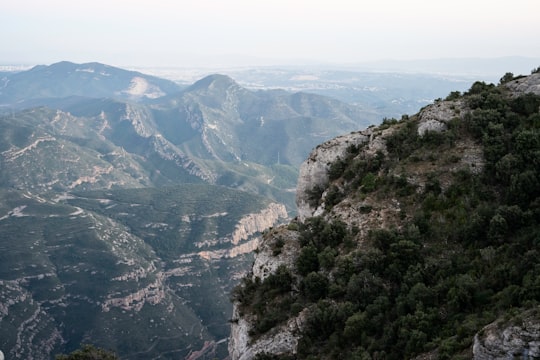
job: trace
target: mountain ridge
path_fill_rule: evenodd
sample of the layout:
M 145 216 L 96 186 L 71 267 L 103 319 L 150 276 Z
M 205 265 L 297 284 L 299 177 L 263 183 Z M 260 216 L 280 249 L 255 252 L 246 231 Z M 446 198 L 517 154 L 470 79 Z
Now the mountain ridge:
M 130 100 L 159 98 L 167 94 L 180 91 L 181 87 L 174 82 L 143 74 L 139 72 L 126 70 L 95 62 L 90 63 L 78 64 L 67 61 L 47 65 L 38 65 L 29 70 L 7 75 L 4 85 L 0 90 L 0 104 L 9 104 L 13 107 L 17 102 L 40 98 L 59 98 L 75 95 L 100 98 L 107 97 Z
M 121 98 L 113 96 L 116 90 L 95 97 L 92 89 L 84 93 L 85 86 L 78 86 L 78 91 L 68 97 L 38 98 L 29 95 L 28 100 L 16 106 L 44 106 L 60 110 L 59 119 L 40 126 L 51 135 L 73 131 L 80 135 L 69 137 L 73 146 L 93 145 L 93 149 L 80 148 L 73 151 L 96 159 L 100 163 L 110 158 L 109 153 L 132 164 L 130 174 L 139 180 L 130 180 L 130 184 L 170 185 L 179 181 L 202 182 L 232 186 L 255 192 L 262 191 L 281 201 L 285 200 L 290 211 L 294 211 L 294 200 L 289 191 L 295 184 L 294 174 L 307 153 L 318 143 L 338 134 L 366 126 L 376 120 L 373 114 L 364 112 L 356 107 L 319 95 L 278 91 L 249 90 L 237 84 L 232 78 L 222 75 L 210 75 L 191 86 L 155 99 Z M 86 71 L 90 65 L 95 74 L 105 68 L 114 77 L 134 77 L 133 73 L 98 64 L 75 64 L 66 62 L 32 70 L 41 74 L 52 69 L 64 69 L 63 79 L 74 73 L 94 74 Z M 35 112 L 34 125 L 46 110 L 26 110 L 20 113 L 4 111 L 6 121 Z M 73 85 L 60 79 L 56 84 L 68 91 Z M 16 87 L 15 78 L 11 78 L 10 85 Z M 37 78 L 37 86 L 47 85 Z M 21 72 L 20 77 L 27 78 L 28 74 Z M 110 150 L 100 154 L 99 148 Z M 92 177 L 88 172 L 82 176 Z M 19 85 L 26 85 L 27 79 Z M 66 128 L 60 129 L 59 123 Z M 113 75 L 118 70 L 119 76 Z M 51 180 L 40 182 L 46 184 Z
M 446 98 L 424 108 L 417 114 L 397 120 L 387 119 L 379 126 L 335 138 L 318 146 L 301 166 L 297 193 L 298 219 L 266 233 L 251 271 L 233 292 L 234 309 L 229 350 L 232 360 L 267 359 L 403 358 L 426 359 L 451 358 L 499 359 L 524 356 L 539 357 L 540 296 L 536 279 L 540 278 L 536 259 L 538 255 L 539 171 L 535 158 L 540 150 L 538 127 L 540 112 L 540 75 L 537 71 L 525 78 L 506 74 L 497 86 L 476 81 L 466 94 L 452 93 Z

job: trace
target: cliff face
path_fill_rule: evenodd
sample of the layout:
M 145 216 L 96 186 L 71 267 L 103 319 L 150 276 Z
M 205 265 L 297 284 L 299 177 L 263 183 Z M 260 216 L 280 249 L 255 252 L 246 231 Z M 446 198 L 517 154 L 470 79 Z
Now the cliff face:
M 351 239 L 355 253 L 342 247 L 335 248 L 336 258 L 354 262 L 354 254 L 374 253 L 371 232 L 383 230 L 415 238 L 423 225 L 418 219 L 420 212 L 435 227 L 448 229 L 476 221 L 464 215 L 448 214 L 433 208 L 433 215 L 426 210 L 427 202 L 439 198 L 447 201 L 450 196 L 462 196 L 455 192 L 463 176 L 469 179 L 480 178 L 495 168 L 491 144 L 487 139 L 496 126 L 495 120 L 485 120 L 484 115 L 496 113 L 486 105 L 489 91 L 502 99 L 514 99 L 524 94 L 540 94 L 540 74 L 534 74 L 497 87 L 475 83 L 467 97 L 455 96 L 428 106 L 412 117 L 406 117 L 400 121 L 386 121 L 379 126 L 337 137 L 316 147 L 301 166 L 297 188 L 298 223 L 302 224 L 313 217 L 344 223 L 348 229 L 353 229 Z M 283 227 L 266 234 L 259 248 L 249 279 L 252 283 L 264 285 L 267 278 L 285 267 L 292 275 L 292 284 L 289 294 L 305 307 L 266 331 L 258 330 L 262 317 L 239 300 L 235 304 L 229 349 L 231 360 L 249 360 L 262 353 L 297 357 L 299 344 L 311 325 L 307 325 L 321 308 L 316 303 L 305 299 L 307 275 L 299 275 L 298 258 L 303 251 L 296 223 L 291 223 L 287 228 Z M 523 317 L 522 323 L 496 321 L 474 335 L 474 346 L 460 352 L 478 359 L 501 359 L 510 356 L 538 357 L 540 319 L 535 311 Z M 342 291 L 347 295 L 340 295 L 338 279 L 343 269 L 322 268 L 317 265 L 315 273 L 327 279 L 333 296 L 325 306 L 333 307 L 343 296 L 350 301 L 351 280 Z M 343 321 L 345 330 L 337 335 L 343 337 L 353 327 L 366 322 L 367 308 Z M 462 251 L 461 245 L 445 247 L 451 240 L 442 236 L 440 249 L 443 253 L 434 262 L 445 262 L 450 254 Z M 435 358 L 445 350 L 444 346 L 419 355 L 404 348 L 396 350 L 404 357 Z M 438 322 L 447 321 L 447 311 L 454 289 L 443 294 L 446 299 L 438 303 Z M 425 300 L 407 303 L 417 310 L 411 312 L 409 319 L 427 311 L 425 307 L 430 302 Z M 481 252 L 483 261 L 492 261 L 496 245 L 483 246 L 487 248 L 467 250 Z M 507 108 L 519 114 L 521 101 L 505 100 Z M 510 155 L 502 154 L 496 165 L 500 175 Z M 405 295 L 410 287 L 415 288 L 428 282 L 425 277 L 420 283 L 405 285 Z M 364 291 L 374 285 L 368 277 L 364 279 Z M 380 291 L 384 293 L 391 285 L 381 280 Z M 361 337 L 359 332 L 347 341 L 354 343 Z M 537 105 L 533 105 L 531 116 L 540 111 Z M 433 247 L 431 244 L 419 244 L 417 249 Z M 321 262 L 321 251 L 328 252 L 323 246 L 316 255 Z M 422 330 L 413 335 L 428 336 Z M 356 267 L 362 269 L 361 256 Z M 276 252 L 278 242 L 284 247 Z M 367 272 L 383 271 L 367 268 Z M 403 338 L 405 342 L 411 339 L 410 335 Z M 468 202 L 470 198 L 454 200 Z M 530 148 L 538 150 L 538 143 Z
M 233 309 L 231 332 L 229 343 L 229 354 L 233 360 L 246 360 L 253 359 L 257 354 L 265 352 L 275 354 L 287 354 L 295 351 L 298 343 L 298 333 L 302 326 L 303 316 L 295 317 L 264 335 L 256 339 L 252 339 L 251 332 L 257 319 L 241 311 L 236 303 Z M 252 270 L 251 278 L 264 280 L 271 274 L 275 273 L 279 266 L 292 267 L 298 255 L 299 250 L 298 241 L 298 232 L 290 231 L 283 228 L 279 228 L 266 234 L 265 240 L 260 244 Z M 283 241 L 278 257 L 276 255 L 276 241 Z
M 353 133 L 335 138 L 318 146 L 313 150 L 308 158 L 300 167 L 297 188 L 296 200 L 298 211 L 298 216 L 302 221 L 321 212 L 313 203 L 313 198 L 318 195 L 312 193 L 323 189 L 328 186 L 329 179 L 328 172 L 330 165 L 339 159 L 345 157 L 348 146 L 358 146 L 370 141 L 373 132 L 369 129 L 364 132 Z

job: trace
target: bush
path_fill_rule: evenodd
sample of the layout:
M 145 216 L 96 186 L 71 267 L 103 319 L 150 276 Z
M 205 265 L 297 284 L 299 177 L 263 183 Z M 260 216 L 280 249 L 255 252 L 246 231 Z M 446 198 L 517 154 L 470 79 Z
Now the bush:
M 73 352 L 68 355 L 62 354 L 55 357 L 56 360 L 118 360 L 119 358 L 117 355 L 110 351 L 95 347 L 89 344 L 84 344 L 82 348 Z
M 310 273 L 318 271 L 319 267 L 318 252 L 316 247 L 312 245 L 309 245 L 302 248 L 300 253 L 296 260 L 296 269 L 300 275 L 305 276 Z
M 323 275 L 319 273 L 315 272 L 310 272 L 302 281 L 300 287 L 303 296 L 310 301 L 314 302 L 327 296 L 329 283 L 328 279 Z

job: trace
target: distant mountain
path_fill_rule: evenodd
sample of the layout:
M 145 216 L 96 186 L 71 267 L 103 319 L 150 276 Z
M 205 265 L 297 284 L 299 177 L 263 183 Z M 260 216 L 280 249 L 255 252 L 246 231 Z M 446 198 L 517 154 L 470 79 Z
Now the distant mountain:
M 428 68 L 420 68 L 416 71 L 401 70 L 388 68 L 382 71 L 343 66 L 329 69 L 323 67 L 299 68 L 271 68 L 231 70 L 226 72 L 245 87 L 254 89 L 269 88 L 278 88 L 293 92 L 299 91 L 327 96 L 360 107 L 364 113 L 371 113 L 380 119 L 393 117 L 399 118 L 404 114 L 414 113 L 438 98 L 442 98 L 452 91 L 465 91 L 479 78 L 468 75 L 437 73 L 428 73 Z M 496 76 L 490 76 L 489 81 L 496 81 L 504 74 L 504 70 Z
M 13 105 L 21 102 L 31 104 L 33 99 L 62 98 L 72 96 L 80 96 L 98 98 L 112 98 L 128 100 L 139 99 L 154 99 L 179 91 L 180 87 L 174 82 L 143 74 L 139 72 L 129 71 L 98 63 L 77 64 L 65 61 L 46 66 L 40 65 L 26 71 L 11 74 L 7 73 L 2 74 L 0 93 L 0 105 Z
M 197 152 L 197 156 L 228 161 L 252 161 L 267 165 L 279 162 L 296 166 L 300 164 L 308 151 L 324 139 L 330 138 L 334 134 L 339 134 L 368 126 L 378 120 L 372 113 L 362 111 L 357 107 L 323 96 L 299 92 L 293 93 L 282 91 L 253 91 L 242 87 L 229 77 L 222 75 L 211 75 L 197 82 L 178 95 L 171 98 L 168 104 L 162 104 L 152 107 L 158 111 L 158 126 L 167 127 L 168 133 L 179 134 L 179 139 L 170 138 L 174 144 L 184 140 L 185 132 L 182 127 L 189 123 L 190 128 L 196 131 L 201 143 Z M 172 111 L 177 118 L 172 122 L 167 114 Z
M 75 94 L 62 93 L 68 97 L 37 98 L 43 93 L 37 90 L 22 104 L 43 105 L 48 107 L 8 113 L 0 119 L 0 125 L 4 127 L 4 156 L 0 161 L 1 166 L 6 170 L 0 178 L 5 184 L 23 189 L 29 186 L 36 189 L 62 191 L 116 187 L 158 186 L 189 182 L 204 182 L 229 186 L 265 195 L 287 204 L 290 210 L 294 209 L 294 194 L 289 190 L 295 186 L 298 165 L 315 145 L 336 135 L 363 128 L 377 121 L 375 115 L 350 105 L 319 95 L 281 91 L 252 91 L 238 85 L 231 77 L 212 74 L 180 92 L 141 103 L 134 98 L 130 101 L 119 98 L 95 98 L 92 88 L 85 92 L 84 80 L 75 87 L 76 82 L 68 75 L 74 73 L 89 74 L 87 65 L 60 63 L 19 73 L 17 79 L 32 79 L 31 73 L 43 74 L 52 69 L 59 73 L 54 86 L 61 88 L 76 88 Z M 92 64 L 94 72 L 106 69 L 117 78 L 132 73 L 98 64 Z M 42 86 L 41 76 L 37 76 L 34 84 L 28 84 L 28 90 Z M 17 139 L 9 138 L 11 133 L 17 133 Z M 27 164 L 41 164 L 30 168 Z

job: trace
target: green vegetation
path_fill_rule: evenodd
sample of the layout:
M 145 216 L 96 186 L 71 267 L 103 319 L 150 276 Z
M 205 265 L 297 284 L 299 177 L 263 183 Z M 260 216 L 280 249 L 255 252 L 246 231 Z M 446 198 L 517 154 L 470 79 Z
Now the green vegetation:
M 67 342 L 55 347 L 55 351 L 69 353 L 79 347 L 82 342 L 89 341 L 103 348 L 113 349 L 122 358 L 147 358 L 152 354 L 175 354 L 183 358 L 194 348 L 203 348 L 204 342 L 229 337 L 232 307 L 228 299 L 229 290 L 237 283 L 233 275 L 247 270 L 252 260 L 252 254 L 209 261 L 196 255 L 202 250 L 219 251 L 230 248 L 230 242 L 216 242 L 200 248 L 196 244 L 222 238 L 233 232 L 238 221 L 247 214 L 259 212 L 268 205 L 269 200 L 248 193 L 223 187 L 200 184 L 187 184 L 169 187 L 79 192 L 64 200 L 48 201 L 47 194 L 37 198 L 16 190 L 0 189 L 0 235 L 4 249 L 0 254 L 0 277 L 6 286 L 0 286 L 0 303 L 9 303 L 10 299 L 20 299 L 3 318 L 0 334 L 3 350 L 17 347 L 17 328 L 40 308 L 44 309 L 35 320 L 40 325 L 24 331 L 20 341 L 31 345 L 48 339 L 58 331 Z M 160 297 L 158 303 L 152 303 L 146 299 L 127 301 L 120 306 L 112 304 L 102 309 L 109 299 L 127 298 L 151 288 L 153 299 Z M 226 344 L 216 347 L 215 356 L 223 358 L 228 354 Z M 17 357 L 30 359 L 31 353 L 21 351 Z M 188 257 L 189 264 L 177 262 Z M 20 286 L 11 286 L 24 278 Z M 168 272 L 175 275 L 163 277 Z
M 75 351 L 67 355 L 62 354 L 55 357 L 56 360 L 118 360 L 119 358 L 112 352 L 99 348 L 97 348 L 92 345 L 83 345 L 81 349 Z
M 239 301 L 242 311 L 255 314 L 257 326 L 252 335 L 257 336 L 268 330 L 268 324 L 279 324 L 303 309 L 308 309 L 306 322 L 298 347 L 297 359 L 404 359 L 435 350 L 441 359 L 470 357 L 469 351 L 475 333 L 510 310 L 519 311 L 540 306 L 540 132 L 540 96 L 529 94 L 511 98 L 503 87 L 477 82 L 464 95 L 453 93 L 448 97 L 465 101 L 470 110 L 463 118 L 452 119 L 445 132 L 417 135 L 417 117 L 385 122 L 385 127 L 396 126 L 395 130 L 386 140 L 389 154 L 367 159 L 352 147 L 345 159 L 340 159 L 330 167 L 328 211 L 345 196 L 362 198 L 368 195 L 376 199 L 396 199 L 403 205 L 399 226 L 371 230 L 366 243 L 356 248 L 354 232 L 338 221 L 328 222 L 320 218 L 311 218 L 299 226 L 301 249 L 292 272 L 282 268 L 264 281 L 248 280 L 235 290 L 234 300 Z M 457 167 L 461 154 L 455 149 L 456 140 L 467 138 L 482 146 L 484 157 L 482 171 L 474 171 L 474 165 Z M 424 186 L 419 188 L 408 181 L 408 170 L 420 167 L 427 173 Z M 264 354 L 259 359 L 288 358 Z M 506 74 L 500 83 L 510 81 L 511 74 Z M 373 210 L 368 206 L 361 213 L 368 213 Z
M 174 186 L 155 188 L 112 190 L 108 191 L 93 191 L 76 193 L 77 198 L 69 200 L 69 203 L 104 215 L 128 226 L 134 234 L 145 240 L 161 258 L 168 260 L 174 260 L 179 256 L 190 251 L 197 251 L 196 242 L 203 241 L 225 236 L 233 231 L 240 218 L 248 213 L 257 213 L 270 203 L 267 199 L 250 193 L 232 189 L 226 187 L 201 184 L 186 184 Z M 156 227 L 151 224 L 167 224 Z M 187 216 L 188 220 L 181 220 Z

